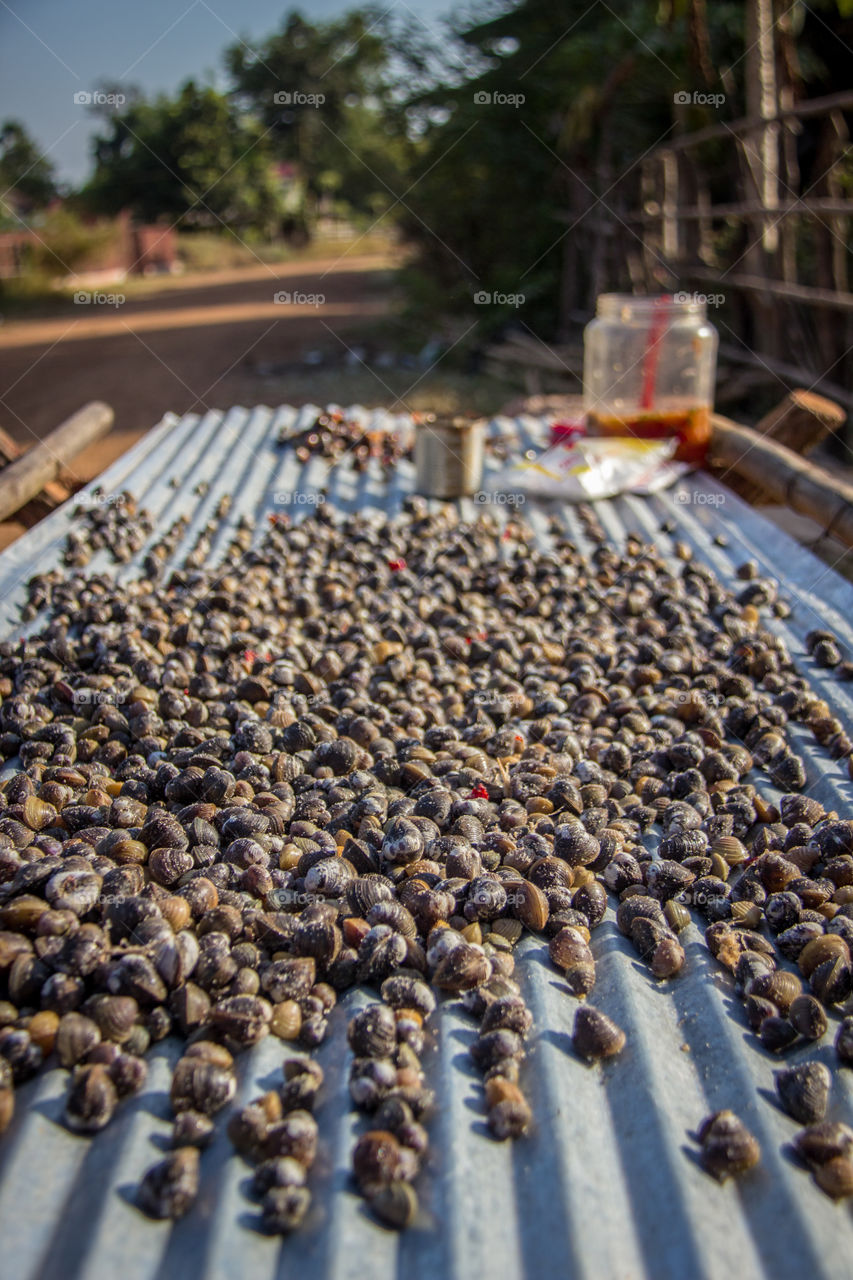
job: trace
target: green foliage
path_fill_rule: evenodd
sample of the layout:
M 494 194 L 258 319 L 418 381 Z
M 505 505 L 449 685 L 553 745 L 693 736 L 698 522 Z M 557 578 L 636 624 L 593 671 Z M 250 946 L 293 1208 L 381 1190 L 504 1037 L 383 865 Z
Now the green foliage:
M 561 304 L 565 247 L 583 239 L 579 218 L 619 217 L 630 195 L 637 201 L 640 157 L 676 130 L 675 94 L 687 91 L 692 99 L 681 128 L 716 122 L 721 114 L 703 101 L 693 102 L 693 92 L 723 92 L 720 70 L 741 57 L 743 6 L 724 0 L 714 6 L 709 42 L 714 82 L 701 81 L 687 35 L 692 5 L 635 0 L 618 6 L 590 5 L 584 0 L 522 0 L 517 5 L 497 7 L 455 34 L 462 53 L 455 64 L 469 73 L 450 72 L 411 98 L 406 111 L 422 137 L 422 149 L 416 160 L 403 228 L 419 250 L 416 264 L 433 288 L 487 327 L 515 323 L 553 334 Z M 574 306 L 585 306 L 595 281 L 582 251 L 568 287 Z M 474 307 L 472 294 L 478 290 L 526 296 L 522 310 Z M 429 59 L 418 49 L 418 67 L 429 67 Z M 725 106 L 729 117 L 738 103 Z
M 109 222 L 85 220 L 66 207 L 58 207 L 48 212 L 38 223 L 37 235 L 28 250 L 28 260 L 33 272 L 38 275 L 58 277 L 80 270 L 98 267 L 98 256 L 114 242 L 119 233 L 114 223 Z
M 235 86 L 235 98 L 261 120 L 278 157 L 296 167 L 304 186 L 303 218 L 311 221 L 318 200 L 331 192 L 349 213 L 374 218 L 395 206 L 396 197 L 406 186 L 404 177 L 410 148 L 395 112 L 388 31 L 381 13 L 357 9 L 329 22 L 312 24 L 295 11 L 288 14 L 280 30 L 253 52 L 240 42 L 227 51 L 226 64 Z
M 49 315 L 66 302 L 73 287 L 61 282 L 69 274 L 99 266 L 99 258 L 113 243 L 120 232 L 114 222 L 84 220 L 66 205 L 53 207 L 46 213 L 32 219 L 31 235 L 22 251 L 22 274 L 0 279 L 0 303 L 5 313 L 23 316 L 40 314 Z
M 95 173 L 83 194 L 90 209 L 111 214 L 127 208 L 144 221 L 167 218 L 184 226 L 274 229 L 282 213 L 282 195 L 269 142 L 259 122 L 240 113 L 233 101 L 215 90 L 188 81 L 173 99 L 163 95 L 152 101 L 138 99 L 112 114 L 107 122 L 108 132 L 95 140 Z
M 8 119 L 0 127 L 0 213 L 6 211 L 6 218 L 15 221 L 12 210 L 19 210 L 24 215 L 47 206 L 55 197 L 56 189 L 53 166 L 41 153 L 20 122 Z

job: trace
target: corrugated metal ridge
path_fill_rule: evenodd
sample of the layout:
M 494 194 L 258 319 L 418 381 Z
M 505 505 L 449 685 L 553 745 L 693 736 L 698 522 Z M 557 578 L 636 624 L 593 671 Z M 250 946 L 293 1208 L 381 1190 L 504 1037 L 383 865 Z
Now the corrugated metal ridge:
M 598 975 L 593 1001 L 626 1028 L 627 1050 L 603 1069 L 582 1067 L 569 1050 L 575 1002 L 564 994 L 539 942 L 524 940 L 523 982 L 537 1025 L 523 1078 L 537 1118 L 532 1136 L 513 1145 L 496 1144 L 486 1135 L 479 1082 L 467 1055 L 475 1024 L 449 1003 L 436 1020 L 437 1044 L 424 1060 L 441 1103 L 431 1126 L 432 1156 L 420 1183 L 424 1220 L 401 1238 L 375 1225 L 348 1183 L 349 1153 L 362 1121 L 349 1107 L 344 1022 L 363 995 L 353 992 L 342 1003 L 318 1055 L 328 1075 L 318 1112 L 322 1149 L 310 1178 L 315 1203 L 307 1227 L 285 1243 L 254 1231 L 255 1207 L 244 1195 L 247 1172 L 221 1131 L 202 1159 L 202 1195 L 187 1218 L 175 1225 L 149 1222 L 132 1206 L 135 1187 L 169 1132 L 167 1095 L 174 1044 L 156 1046 L 147 1092 L 123 1106 L 111 1126 L 93 1141 L 76 1137 L 59 1124 L 67 1073 L 50 1071 L 19 1092 L 19 1112 L 0 1148 L 0 1273 L 16 1280 L 192 1280 L 288 1277 L 457 1278 L 539 1276 L 555 1269 L 570 1278 L 827 1277 L 850 1276 L 853 1241 L 850 1207 L 832 1205 L 785 1153 L 796 1126 L 772 1103 L 774 1060 L 756 1049 L 729 981 L 711 960 L 695 923 L 682 935 L 689 961 L 681 978 L 662 987 L 651 979 L 609 915 L 592 937 Z M 412 484 L 412 464 L 402 463 L 387 486 L 374 468 L 361 474 L 314 459 L 304 466 L 274 443 L 281 426 L 309 422 L 317 407 L 232 409 L 167 419 L 100 478 L 105 493 L 127 488 L 152 514 L 160 532 L 180 514 L 191 516 L 181 551 L 188 549 L 226 491 L 235 499 L 211 552 L 214 563 L 243 514 L 264 522 L 278 493 L 318 493 L 341 510 L 397 510 Z M 673 491 L 648 499 L 625 497 L 596 507 L 607 535 L 617 541 L 636 530 L 671 556 L 677 539 L 685 542 L 729 584 L 741 560 L 754 556 L 795 606 L 791 618 L 773 624 L 800 660 L 806 631 L 828 624 L 853 654 L 853 588 L 707 476 L 689 476 Z M 697 1166 L 688 1134 L 709 1110 L 733 1106 L 762 1141 L 763 1166 L 745 1181 L 718 1187 Z M 54 564 L 72 516 L 63 507 L 0 556 L 0 633 L 21 634 L 16 618 L 27 577 Z M 849 813 L 853 789 L 843 767 L 801 735 L 800 748 L 818 799 Z M 241 1062 L 240 1098 L 247 1099 L 275 1080 L 285 1051 L 269 1039 Z M 527 503 L 524 513 L 544 541 L 548 514 L 559 512 L 579 546 L 587 543 L 576 511 L 549 502 Z M 853 723 L 853 690 L 804 661 L 815 684 L 847 723 Z M 853 1123 L 851 1071 L 838 1074 L 830 1115 Z M 541 434 L 542 422 L 526 418 L 494 422 L 495 431 L 518 430 L 525 447 Z M 785 1056 L 833 1061 L 832 1030 L 822 1046 Z M 375 427 L 409 421 L 405 416 L 355 409 Z M 469 499 L 458 505 L 466 519 L 481 510 Z M 105 556 L 87 571 L 109 567 Z

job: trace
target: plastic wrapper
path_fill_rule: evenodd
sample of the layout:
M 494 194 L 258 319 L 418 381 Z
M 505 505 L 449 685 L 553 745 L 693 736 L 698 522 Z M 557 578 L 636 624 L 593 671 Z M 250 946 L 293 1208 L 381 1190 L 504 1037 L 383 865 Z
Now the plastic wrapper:
M 496 487 L 504 491 L 521 491 L 532 495 L 561 498 L 567 501 L 581 502 L 610 497 L 626 492 L 644 494 L 656 492 L 672 483 L 689 468 L 685 463 L 673 461 L 677 439 L 647 440 L 630 437 L 582 437 L 568 444 L 554 445 L 535 458 L 519 458 L 501 470 L 495 480 Z

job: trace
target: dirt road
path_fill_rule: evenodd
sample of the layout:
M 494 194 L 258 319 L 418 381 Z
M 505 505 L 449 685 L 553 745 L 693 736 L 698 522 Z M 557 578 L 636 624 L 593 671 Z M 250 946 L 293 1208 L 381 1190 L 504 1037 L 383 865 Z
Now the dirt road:
M 255 389 L 251 365 L 256 363 L 297 361 L 313 346 L 349 345 L 360 328 L 389 310 L 391 258 L 349 256 L 341 258 L 261 266 L 189 279 L 148 296 L 132 298 L 120 305 L 81 303 L 50 319 L 5 323 L 0 329 L 0 424 L 24 447 L 43 436 L 88 399 L 104 399 L 115 409 L 115 428 L 106 439 L 79 456 L 73 470 L 82 479 L 91 479 L 170 410 L 180 413 L 264 401 L 262 382 Z M 103 287 L 103 294 L 120 294 L 121 285 Z M 290 300 L 275 302 L 275 295 L 287 294 Z

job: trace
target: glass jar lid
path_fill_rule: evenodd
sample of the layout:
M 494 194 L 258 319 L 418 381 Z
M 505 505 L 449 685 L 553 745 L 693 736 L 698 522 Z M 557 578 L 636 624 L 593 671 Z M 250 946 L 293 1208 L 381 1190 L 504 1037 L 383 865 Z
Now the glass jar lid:
M 638 295 L 615 293 L 607 293 L 598 295 L 596 316 L 626 323 L 638 322 L 647 323 L 654 317 L 663 313 L 674 321 L 689 318 L 704 319 L 706 315 L 706 301 L 700 296 L 681 292 L 670 295 Z

